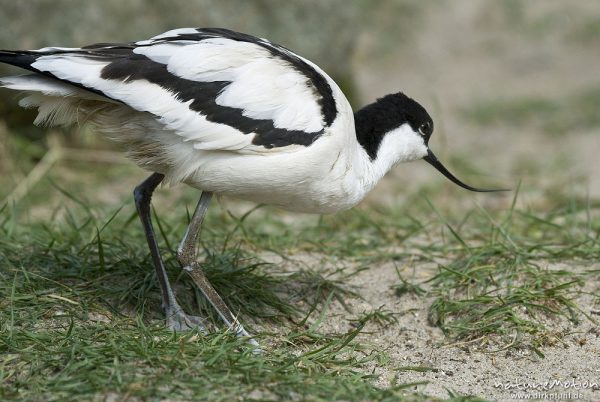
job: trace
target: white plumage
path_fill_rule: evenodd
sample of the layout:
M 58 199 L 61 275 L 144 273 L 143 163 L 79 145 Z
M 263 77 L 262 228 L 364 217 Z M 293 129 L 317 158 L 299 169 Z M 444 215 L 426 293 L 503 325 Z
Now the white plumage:
M 370 162 L 368 156 L 356 140 L 352 111 L 344 95 L 332 79 L 311 63 L 294 55 L 321 74 L 330 86 L 337 110 L 336 120 L 327 128 L 320 110 L 319 97 L 309 79 L 287 61 L 272 55 L 268 49 L 283 49 L 262 40 L 268 47 L 220 36 L 193 42 L 182 35 L 198 33 L 194 28 L 171 31 L 134 45 L 131 51 L 165 67 L 168 72 L 182 79 L 201 82 L 229 82 L 214 100 L 217 105 L 241 110 L 243 116 L 253 119 L 272 121 L 275 128 L 313 133 L 325 131 L 310 147 L 296 144 L 270 148 L 253 144 L 253 137 L 229 125 L 209 121 L 204 114 L 190 109 L 191 100 L 182 101 L 174 91 L 143 79 L 127 81 L 102 78 L 102 70 L 115 60 L 109 57 L 92 57 L 79 49 L 45 48 L 38 51 L 40 55 L 31 65 L 32 69 L 55 76 L 63 82 L 37 75 L 2 78 L 3 85 L 12 89 L 42 92 L 45 96 L 28 96 L 21 102 L 23 106 L 40 108 L 36 123 L 67 125 L 83 121 L 95 124 L 99 131 L 124 144 L 130 155 L 141 167 L 164 174 L 168 183 L 184 182 L 203 190 L 275 205 L 295 211 L 325 213 L 350 208 L 362 199 L 395 162 L 404 158 L 402 154 Z M 106 94 L 105 98 L 66 83 L 73 83 Z
M 1 78 L 0 85 L 27 93 L 20 103 L 23 107 L 38 107 L 37 124 L 62 125 L 90 122 L 103 134 L 123 144 L 129 155 L 139 166 L 154 173 L 135 190 L 136 202 L 155 264 L 170 327 L 180 329 L 201 324 L 201 320 L 184 314 L 174 298 L 154 237 L 149 211 L 150 196 L 155 187 L 164 180 L 170 184 L 183 182 L 204 191 L 178 254 L 179 260 L 226 322 L 241 334 L 247 334 L 234 318 L 218 295 L 203 277 L 195 259 L 194 242 L 212 193 L 227 195 L 298 211 L 322 213 L 336 212 L 356 205 L 395 164 L 423 158 L 456 183 L 471 190 L 480 191 L 462 183 L 444 168 L 427 146 L 434 123 L 423 107 L 402 93 L 389 95 L 354 113 L 344 95 L 334 81 L 315 64 L 268 40 L 223 29 L 185 28 L 166 32 L 147 40 L 126 44 L 101 44 L 78 48 L 47 47 L 36 51 L 0 51 L 0 61 L 30 70 L 33 74 Z

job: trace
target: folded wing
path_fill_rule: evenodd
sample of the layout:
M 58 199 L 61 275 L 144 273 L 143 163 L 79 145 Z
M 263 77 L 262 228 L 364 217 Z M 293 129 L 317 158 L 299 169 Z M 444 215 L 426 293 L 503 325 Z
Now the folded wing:
M 81 48 L 46 48 L 35 51 L 13 52 L 0 52 L 0 61 L 25 68 L 37 74 L 26 76 L 8 77 L 1 80 L 3 86 L 28 91 L 37 91 L 47 98 L 58 97 L 99 100 L 124 104 L 137 111 L 148 113 L 169 131 L 192 143 L 195 149 L 261 152 L 292 146 L 310 146 L 335 119 L 337 112 L 330 79 L 317 67 L 286 49 L 265 40 L 227 30 L 186 28 L 167 32 L 145 41 L 128 44 L 99 44 Z M 29 103 L 42 102 L 35 98 Z

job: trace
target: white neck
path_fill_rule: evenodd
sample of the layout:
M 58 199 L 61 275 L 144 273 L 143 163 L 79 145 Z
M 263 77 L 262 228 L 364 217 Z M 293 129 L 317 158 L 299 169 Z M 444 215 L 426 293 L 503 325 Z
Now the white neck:
M 352 171 L 347 177 L 348 179 L 347 184 L 352 186 L 355 193 L 361 199 L 398 163 L 411 161 L 423 158 L 427 153 L 427 147 L 421 137 L 413 131 L 411 127 L 407 124 L 403 125 L 391 131 L 384 136 L 377 151 L 376 157 L 372 160 L 360 144 L 356 141 L 356 147 L 353 158 Z

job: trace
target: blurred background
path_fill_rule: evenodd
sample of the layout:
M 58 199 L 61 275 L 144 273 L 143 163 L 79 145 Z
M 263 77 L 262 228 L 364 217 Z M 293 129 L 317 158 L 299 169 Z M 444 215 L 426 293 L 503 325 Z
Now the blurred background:
M 125 42 L 144 39 L 176 27 L 224 27 L 268 38 L 316 62 L 339 83 L 356 109 L 385 94 L 401 90 L 424 105 L 437 124 L 430 145 L 451 170 L 473 186 L 520 188 L 519 202 L 541 208 L 576 197 L 600 199 L 600 73 L 600 2 L 593 0 L 570 2 L 555 0 L 438 0 L 425 2 L 414 0 L 305 0 L 290 2 L 271 0 L 107 0 L 97 1 L 49 0 L 0 1 L 0 48 L 37 48 L 47 46 L 78 46 L 98 42 Z M 115 146 L 84 127 L 65 130 L 32 127 L 35 112 L 19 109 L 14 92 L 0 89 L 0 206 L 7 201 L 21 203 L 31 216 L 44 215 L 50 205 L 60 201 L 60 193 L 48 191 L 48 181 L 112 206 L 130 198 L 131 189 L 147 175 L 124 159 Z M 466 200 L 503 208 L 509 205 L 513 195 L 474 195 L 454 187 L 423 161 L 398 166 L 367 200 L 366 205 L 390 205 L 417 191 L 442 191 L 443 199 L 457 203 Z M 0 73 L 13 73 L 17 70 L 2 66 Z

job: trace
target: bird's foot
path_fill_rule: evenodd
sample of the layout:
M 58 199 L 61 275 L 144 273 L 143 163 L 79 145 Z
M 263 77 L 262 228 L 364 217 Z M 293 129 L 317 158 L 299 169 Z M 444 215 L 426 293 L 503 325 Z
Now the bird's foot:
M 200 317 L 186 314 L 181 308 L 172 308 L 167 313 L 167 327 L 171 330 L 177 332 L 181 332 L 193 330 L 197 330 L 204 334 L 209 334 L 204 324 L 204 319 Z M 242 338 L 246 338 L 248 342 L 253 348 L 253 353 L 258 354 L 262 353 L 262 350 L 258 342 L 254 339 L 251 336 L 240 324 L 237 328 L 233 328 L 237 336 Z
M 238 323 L 237 328 L 230 328 L 235 331 L 237 336 L 242 338 L 246 338 L 249 344 L 252 345 L 253 349 L 253 353 L 258 354 L 262 353 L 262 349 L 257 341 L 244 329 L 242 325 Z
M 178 332 L 188 331 L 196 329 L 205 334 L 207 333 L 203 318 L 186 314 L 181 308 L 174 308 L 167 310 L 167 327 L 171 330 Z

